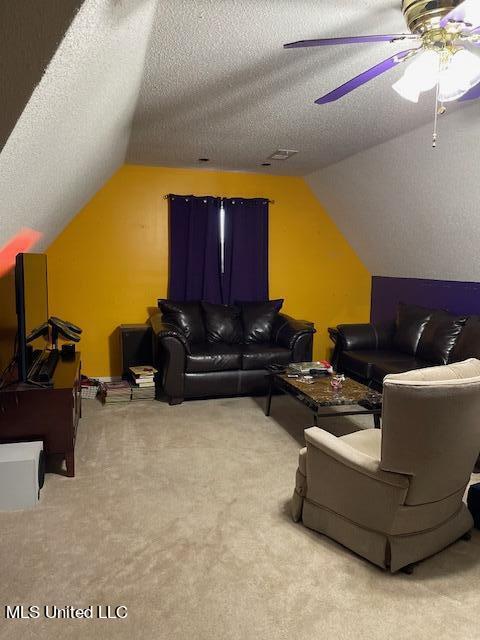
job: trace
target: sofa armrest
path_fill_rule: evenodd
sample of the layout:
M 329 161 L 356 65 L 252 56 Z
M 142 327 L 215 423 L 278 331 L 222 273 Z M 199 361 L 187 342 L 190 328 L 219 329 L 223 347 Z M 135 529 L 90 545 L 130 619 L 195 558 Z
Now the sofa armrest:
M 409 484 L 409 480 L 407 476 L 392 472 L 387 472 L 380 469 L 380 460 L 377 460 L 351 446 L 341 439 L 317 427 L 312 427 L 304 431 L 307 444 L 314 447 L 343 465 L 361 474 L 384 484 L 400 489 L 408 490 Z
M 155 341 L 161 340 L 164 338 L 174 338 L 181 342 L 184 347 L 186 352 L 190 354 L 190 349 L 188 341 L 185 335 L 180 328 L 175 325 L 163 322 L 162 315 L 158 313 L 150 317 L 150 322 L 154 335 Z
M 273 342 L 280 346 L 285 347 L 289 349 L 293 349 L 297 340 L 302 336 L 307 335 L 313 335 L 316 331 L 313 323 L 308 321 L 295 319 L 285 314 L 278 314 L 273 327 Z
M 378 349 L 388 348 L 391 346 L 392 334 L 392 328 L 388 327 L 365 323 L 366 324 L 341 324 L 337 326 L 338 336 L 342 350 L 355 350 Z

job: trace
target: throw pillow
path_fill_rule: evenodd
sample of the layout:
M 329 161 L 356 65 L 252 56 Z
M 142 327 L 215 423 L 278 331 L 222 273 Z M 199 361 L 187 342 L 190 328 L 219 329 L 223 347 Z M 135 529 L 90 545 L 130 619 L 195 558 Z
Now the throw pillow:
M 416 354 L 419 358 L 428 362 L 443 365 L 447 364 L 450 354 L 454 347 L 457 339 L 466 321 L 466 317 L 457 317 L 443 311 L 435 311 L 427 323 L 419 342 Z
M 396 324 L 393 344 L 399 351 L 410 354 L 415 356 L 419 342 L 427 323 L 434 310 L 415 305 L 407 304 L 400 302 L 397 308 Z
M 274 322 L 283 304 L 283 299 L 258 302 L 239 302 L 235 303 L 241 308 L 241 313 L 243 328 L 244 343 L 269 343 L 271 340 Z
M 470 316 L 460 334 L 450 355 L 449 362 L 460 362 L 467 359 L 472 358 L 480 359 L 480 316 Z
M 162 312 L 162 318 L 165 323 L 172 324 L 180 328 L 183 332 L 190 343 L 198 343 L 205 342 L 205 331 L 200 303 L 198 302 L 177 302 L 169 300 L 159 299 L 158 305 Z
M 207 342 L 215 343 L 238 344 L 242 342 L 243 336 L 242 326 L 240 316 L 240 310 L 237 306 L 214 304 L 202 302 L 202 306 L 204 314 L 206 334 Z

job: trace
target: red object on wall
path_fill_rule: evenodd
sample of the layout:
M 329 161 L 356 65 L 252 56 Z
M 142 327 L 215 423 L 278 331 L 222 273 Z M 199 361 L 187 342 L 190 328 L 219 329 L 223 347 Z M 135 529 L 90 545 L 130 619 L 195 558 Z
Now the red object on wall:
M 23 228 L 0 249 L 0 277 L 9 271 L 15 264 L 15 258 L 18 253 L 26 252 L 32 248 L 41 237 L 42 233 L 29 228 Z

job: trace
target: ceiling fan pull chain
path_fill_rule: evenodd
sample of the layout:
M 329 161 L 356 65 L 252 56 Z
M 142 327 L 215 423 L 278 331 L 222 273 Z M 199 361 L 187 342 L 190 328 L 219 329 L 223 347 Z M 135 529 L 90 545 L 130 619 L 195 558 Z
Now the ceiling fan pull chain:
M 438 81 L 436 86 L 435 107 L 434 124 L 434 128 L 432 140 L 432 147 L 436 149 L 437 135 L 438 116 L 440 112 L 439 101 L 440 82 Z

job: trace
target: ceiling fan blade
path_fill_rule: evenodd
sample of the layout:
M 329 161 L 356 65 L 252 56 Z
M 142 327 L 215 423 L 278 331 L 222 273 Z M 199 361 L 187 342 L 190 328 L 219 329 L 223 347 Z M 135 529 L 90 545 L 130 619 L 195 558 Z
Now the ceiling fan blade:
M 441 27 L 445 27 L 449 22 L 469 23 L 476 30 L 480 24 L 480 6 L 478 0 L 465 0 L 457 6 L 451 11 L 441 20 L 440 25 Z
M 473 87 L 466 93 L 457 100 L 459 101 L 464 101 L 475 100 L 480 98 L 480 83 L 479 83 Z
M 316 104 L 324 104 L 335 101 L 373 79 L 395 67 L 408 56 L 410 56 L 420 49 L 411 49 L 398 53 L 383 61 L 350 80 L 336 89 L 315 101 Z
M 362 36 L 342 37 L 321 39 L 303 40 L 286 44 L 285 43 L 284 48 L 298 48 L 347 44 L 378 42 L 389 42 L 410 39 L 419 40 L 418 36 L 411 34 L 393 34 L 387 35 L 372 35 Z

